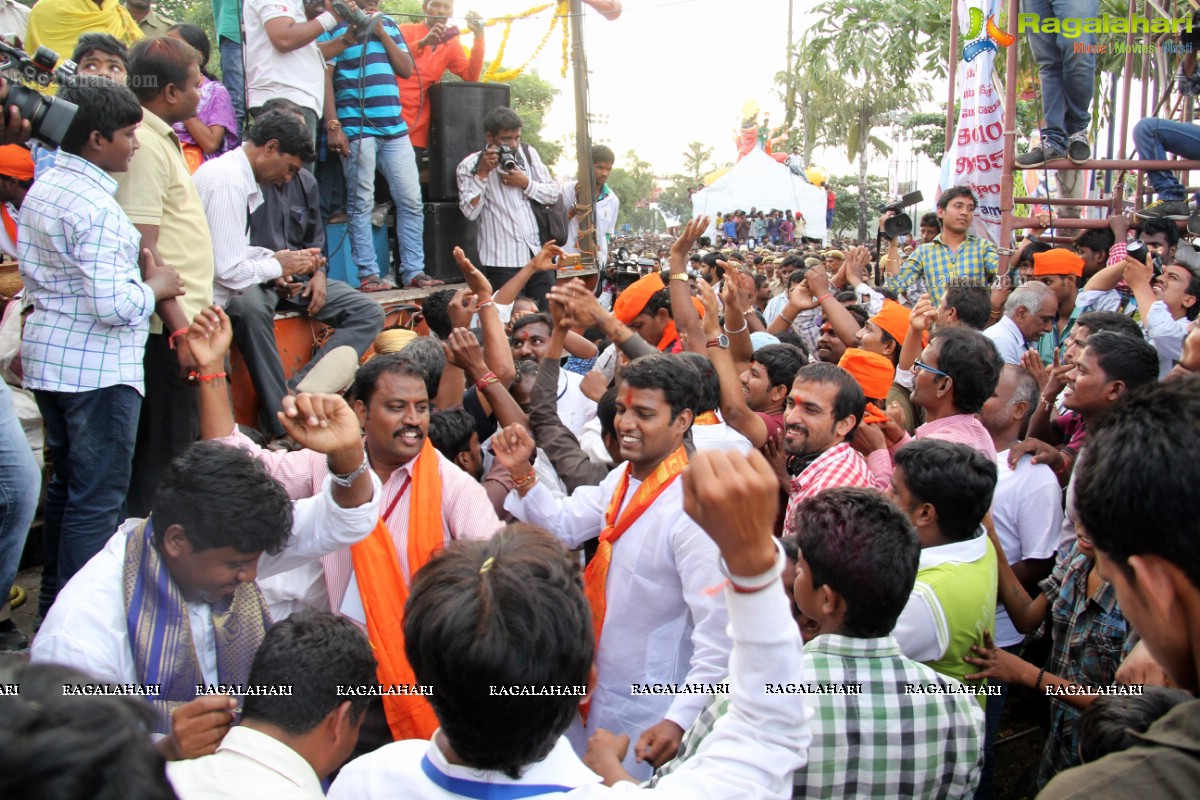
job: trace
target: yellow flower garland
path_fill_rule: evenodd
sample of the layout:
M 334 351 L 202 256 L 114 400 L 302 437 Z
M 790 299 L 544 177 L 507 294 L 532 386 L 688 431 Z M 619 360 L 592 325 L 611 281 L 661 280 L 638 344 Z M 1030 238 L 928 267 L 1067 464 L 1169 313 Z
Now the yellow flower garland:
M 557 0 L 557 2 L 543 4 L 511 16 L 490 19 L 483 23 L 486 28 L 502 23 L 504 27 L 496 55 L 482 77 L 482 81 L 507 82 L 519 76 L 526 68 L 543 50 L 557 27 L 561 24 L 563 33 L 562 50 L 563 56 L 561 74 L 566 77 L 569 60 L 569 28 L 568 24 L 569 6 L 567 0 Z M 551 8 L 555 9 L 549 28 L 531 55 L 517 68 L 499 71 L 505 53 L 513 21 L 517 19 L 526 19 Z

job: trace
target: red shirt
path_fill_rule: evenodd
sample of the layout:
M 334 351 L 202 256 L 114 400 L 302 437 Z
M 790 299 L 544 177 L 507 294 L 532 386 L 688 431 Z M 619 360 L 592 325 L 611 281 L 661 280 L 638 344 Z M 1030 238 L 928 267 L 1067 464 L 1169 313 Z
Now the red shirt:
M 414 61 L 415 68 L 413 75 L 406 79 L 397 77 L 400 93 L 403 117 L 409 128 L 410 141 L 414 147 L 428 147 L 430 113 L 428 90 L 435 83 L 439 82 L 447 69 L 467 82 L 479 81 L 484 55 L 484 42 L 476 37 L 469 60 L 458 38 L 436 47 L 418 48 L 416 43 L 428 34 L 429 29 L 424 22 L 398 26 Z

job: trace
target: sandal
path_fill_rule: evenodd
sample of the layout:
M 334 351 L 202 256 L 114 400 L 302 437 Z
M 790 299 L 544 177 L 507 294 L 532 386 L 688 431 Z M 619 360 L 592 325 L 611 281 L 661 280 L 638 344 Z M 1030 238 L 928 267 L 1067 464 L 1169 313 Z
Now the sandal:
M 418 272 L 410 280 L 408 284 L 408 288 L 428 288 L 443 285 L 444 281 L 432 277 L 423 272 Z
M 388 291 L 396 289 L 397 287 L 376 277 L 372 277 L 363 280 L 360 284 L 359 289 L 360 292 L 369 293 Z

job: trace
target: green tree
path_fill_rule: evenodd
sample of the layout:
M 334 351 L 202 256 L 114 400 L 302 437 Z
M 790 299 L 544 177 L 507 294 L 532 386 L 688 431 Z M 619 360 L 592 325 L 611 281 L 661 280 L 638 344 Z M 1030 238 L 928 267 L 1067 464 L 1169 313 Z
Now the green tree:
M 683 154 L 684 158 L 684 175 L 689 178 L 693 184 L 701 184 L 704 176 L 710 169 L 710 162 L 714 148 L 705 146 L 702 142 L 693 141 L 688 144 Z
M 622 166 L 613 169 L 607 183 L 620 199 L 620 210 L 618 218 L 618 226 L 628 223 L 636 229 L 646 229 L 652 226 L 646 223 L 653 217 L 657 217 L 657 211 L 650 215 L 648 205 L 653 191 L 654 179 L 650 164 L 638 158 L 634 150 L 630 150 L 618 161 Z
M 543 138 L 541 134 L 545 119 L 559 91 L 539 76 L 526 72 L 509 82 L 511 107 L 521 116 L 523 123 L 521 138 L 537 151 L 543 162 L 548 166 L 556 163 L 562 152 L 562 145 L 551 140 Z
M 692 212 L 692 204 L 690 190 L 697 188 L 698 184 L 686 175 L 674 175 L 670 185 L 663 189 L 659 195 L 657 202 L 660 209 L 665 215 L 685 221 L 691 218 Z
M 828 232 L 830 237 L 842 237 L 846 231 L 859 225 L 859 210 L 863 200 L 872 209 L 886 201 L 888 183 L 886 178 L 871 175 L 866 177 L 866 188 L 865 195 L 860 189 L 859 176 L 834 176 L 829 178 L 828 182 L 834 193 L 835 205 L 832 229 Z

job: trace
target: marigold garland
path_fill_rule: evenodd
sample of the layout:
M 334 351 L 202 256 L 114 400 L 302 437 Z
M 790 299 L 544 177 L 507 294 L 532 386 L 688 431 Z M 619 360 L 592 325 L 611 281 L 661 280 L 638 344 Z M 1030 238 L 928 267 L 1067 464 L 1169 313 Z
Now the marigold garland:
M 508 82 L 519 76 L 542 51 L 557 27 L 561 24 L 563 35 L 561 76 L 566 77 L 569 60 L 569 28 L 568 23 L 569 5 L 567 0 L 557 0 L 557 2 L 536 6 L 514 15 L 487 20 L 483 24 L 488 27 L 503 23 L 503 31 L 496 55 L 482 77 L 482 81 L 501 82 Z M 505 53 L 513 20 L 529 18 L 551 8 L 555 9 L 549 28 L 531 55 L 517 68 L 499 71 Z

